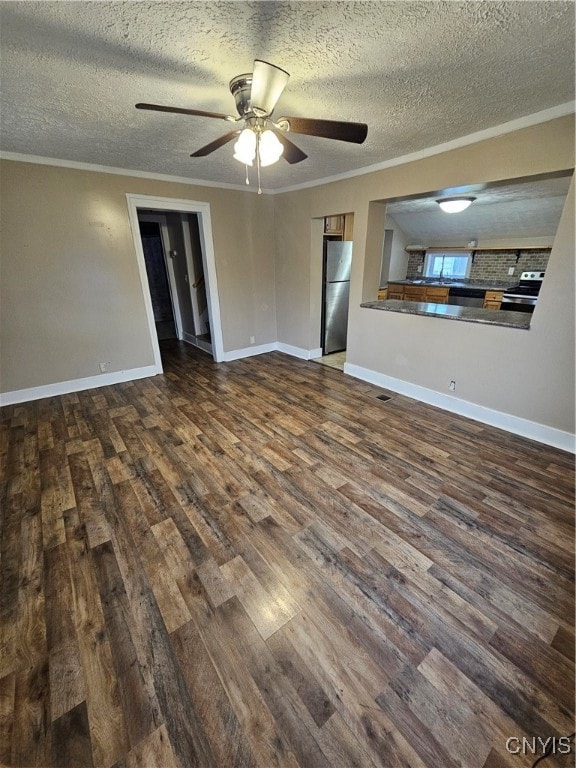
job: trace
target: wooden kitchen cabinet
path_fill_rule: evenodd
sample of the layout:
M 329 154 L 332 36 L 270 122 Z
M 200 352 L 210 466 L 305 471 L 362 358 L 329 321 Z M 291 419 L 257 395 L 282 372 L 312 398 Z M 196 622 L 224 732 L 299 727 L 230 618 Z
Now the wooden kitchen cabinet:
M 345 215 L 336 215 L 334 216 L 325 217 L 324 222 L 324 234 L 338 234 L 343 235 L 344 231 Z
M 340 235 L 344 241 L 353 240 L 353 222 L 354 216 L 351 212 L 350 214 L 343 214 L 325 217 L 324 220 L 324 234 L 329 235 Z
M 483 308 L 499 310 L 502 300 L 503 295 L 504 291 L 486 291 L 484 299 Z
M 387 290 L 387 299 L 403 300 L 404 296 L 404 286 L 392 283 L 389 283 Z
M 354 214 L 350 213 L 344 215 L 344 223 L 343 240 L 348 241 L 353 241 L 353 230 Z
M 404 285 L 404 301 L 426 301 L 426 287 L 424 286 Z
M 426 288 L 426 301 L 433 303 L 438 303 L 443 304 L 448 303 L 449 289 L 448 287 L 439 287 L 433 286 Z
M 392 283 L 388 283 L 388 299 L 395 299 L 407 301 L 414 301 L 436 303 L 448 303 L 449 287 L 418 285 L 407 285 Z
M 449 286 L 439 286 L 404 284 L 389 282 L 387 288 L 387 296 L 381 296 L 384 289 L 380 289 L 378 296 L 379 300 L 392 299 L 407 301 L 412 301 L 433 303 L 440 304 L 447 304 L 449 299 Z M 504 291 L 493 290 L 489 290 L 485 292 L 483 308 L 499 310 L 501 304 Z

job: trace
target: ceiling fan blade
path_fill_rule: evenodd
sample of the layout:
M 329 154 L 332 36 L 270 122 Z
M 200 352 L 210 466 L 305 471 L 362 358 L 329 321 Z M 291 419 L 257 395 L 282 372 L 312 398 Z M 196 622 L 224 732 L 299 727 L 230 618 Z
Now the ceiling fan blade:
M 144 103 L 138 103 L 134 106 L 139 109 L 164 112 L 181 114 L 214 118 L 229 120 L 232 118 L 224 114 L 205 111 L 159 105 Z
M 255 60 L 253 70 L 250 101 L 252 110 L 257 114 L 261 113 L 262 116 L 271 114 L 288 82 L 290 75 L 283 70 L 267 62 L 260 60 Z
M 204 146 L 189 156 L 194 157 L 203 157 L 215 151 L 225 144 L 231 141 L 240 134 L 240 130 L 235 130 L 224 135 Z
M 305 160 L 308 156 L 301 150 L 282 133 L 275 131 L 275 134 L 284 148 L 283 157 L 289 164 L 294 164 Z
M 367 124 L 361 123 L 325 120 L 297 117 L 284 117 L 275 122 L 287 121 L 291 132 L 356 143 L 361 144 L 366 139 L 368 128 Z

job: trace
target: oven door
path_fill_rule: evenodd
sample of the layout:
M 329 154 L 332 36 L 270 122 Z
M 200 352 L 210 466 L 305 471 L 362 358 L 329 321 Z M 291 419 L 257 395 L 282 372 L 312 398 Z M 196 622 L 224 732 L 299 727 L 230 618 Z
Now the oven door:
M 529 313 L 533 313 L 537 300 L 537 296 L 522 296 L 508 295 L 504 294 L 500 307 L 501 310 L 514 311 Z

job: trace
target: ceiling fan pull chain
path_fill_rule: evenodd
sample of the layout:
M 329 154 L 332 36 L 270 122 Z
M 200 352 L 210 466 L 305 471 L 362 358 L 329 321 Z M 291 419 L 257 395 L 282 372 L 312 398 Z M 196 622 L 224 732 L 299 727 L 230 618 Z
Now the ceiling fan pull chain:
M 261 187 L 260 172 L 260 137 L 258 134 L 257 148 L 256 152 L 257 168 L 258 191 L 258 194 L 261 195 L 262 193 Z

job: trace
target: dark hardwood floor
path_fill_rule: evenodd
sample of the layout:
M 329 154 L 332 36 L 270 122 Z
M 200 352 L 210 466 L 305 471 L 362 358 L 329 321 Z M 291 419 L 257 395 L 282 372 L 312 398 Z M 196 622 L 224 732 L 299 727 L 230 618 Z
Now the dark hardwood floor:
M 524 768 L 543 754 L 539 738 L 556 737 L 556 750 L 539 766 L 573 766 L 574 755 L 559 754 L 574 726 L 574 481 L 572 456 L 391 393 L 387 402 L 376 399 L 382 391 L 325 367 L 276 353 L 221 365 L 194 349 L 171 342 L 164 346 L 164 376 L 4 408 L 0 442 L 2 469 L 0 621 L 0 763 L 12 766 L 101 766 L 159 768 L 305 768 L 423 768 Z M 526 736 L 537 751 L 514 754 Z

